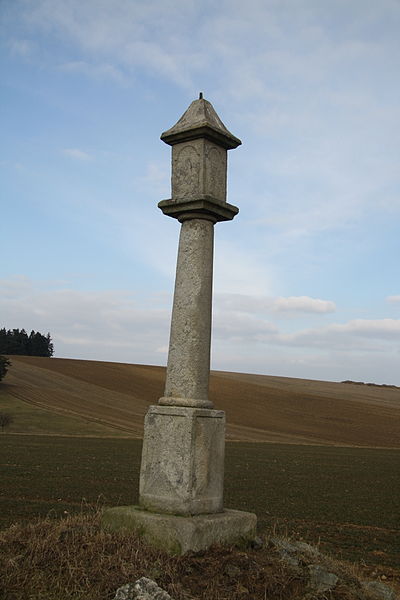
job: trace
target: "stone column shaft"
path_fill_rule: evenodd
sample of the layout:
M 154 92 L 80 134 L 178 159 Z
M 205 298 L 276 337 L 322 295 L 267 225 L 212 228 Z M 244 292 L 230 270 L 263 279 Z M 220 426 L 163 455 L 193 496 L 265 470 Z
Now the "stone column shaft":
M 182 222 L 178 253 L 173 308 L 170 335 L 166 382 L 164 396 L 159 400 L 159 404 L 202 408 L 209 408 L 213 406 L 208 397 L 211 332 L 214 222 L 203 218 L 191 218 Z

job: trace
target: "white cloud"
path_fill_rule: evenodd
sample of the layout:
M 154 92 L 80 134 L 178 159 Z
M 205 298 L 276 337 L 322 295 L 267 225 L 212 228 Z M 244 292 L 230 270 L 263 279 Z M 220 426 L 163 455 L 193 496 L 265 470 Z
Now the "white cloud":
M 317 299 L 306 296 L 278 297 L 260 296 L 255 295 L 253 296 L 241 294 L 217 294 L 215 300 L 216 306 L 221 309 L 236 310 L 246 312 L 264 312 L 287 313 L 313 313 L 322 314 L 334 312 L 337 308 L 333 301 Z
M 128 84 L 129 80 L 122 70 L 117 68 L 116 66 L 109 63 L 98 63 L 94 64 L 89 62 L 80 60 L 81 61 L 72 61 L 60 64 L 58 68 L 62 71 L 69 73 L 80 73 L 84 75 L 92 77 L 99 80 L 110 79 L 123 85 Z
M 170 165 L 165 161 L 152 161 L 146 165 L 145 174 L 136 182 L 146 188 L 150 193 L 154 193 L 155 197 L 159 196 L 162 199 L 167 197 L 170 186 L 171 175 L 170 170 Z
M 184 35 L 200 9 L 194 2 L 153 1 L 144 3 L 125 0 L 116 0 L 111 4 L 103 0 L 83 3 L 77 0 L 40 0 L 32 5 L 25 6 L 25 18 L 29 23 L 58 37 L 63 37 L 74 43 L 86 57 L 84 62 L 100 64 L 113 62 L 131 70 L 144 67 L 168 80 L 174 81 L 185 88 L 190 87 L 190 74 L 197 64 L 202 62 L 201 53 L 192 48 L 190 37 Z M 111 71 L 110 76 L 115 79 L 115 72 Z M 90 66 L 86 71 L 90 75 Z
M 12 54 L 15 55 L 20 56 L 25 58 L 30 56 L 32 53 L 34 48 L 34 44 L 30 40 L 24 39 L 12 39 L 8 41 L 8 46 Z
M 273 285 L 273 270 L 257 257 L 255 253 L 248 249 L 244 245 L 233 243 L 223 239 L 218 239 L 218 230 L 216 234 L 215 257 L 214 277 L 216 294 L 230 293 L 234 293 L 240 290 L 243 294 L 252 295 L 261 295 L 271 293 Z
M 167 345 L 156 348 L 156 350 L 157 353 L 166 354 L 168 353 L 168 349 L 169 349 Z
M 253 315 L 231 311 L 227 312 L 216 312 L 214 319 L 213 333 L 218 340 L 233 340 L 237 342 L 244 342 L 248 343 L 265 341 L 266 339 L 270 339 L 272 334 L 276 334 L 278 330 L 277 326 L 272 323 L 259 318 Z
M 258 345 L 256 351 L 249 346 L 243 346 L 239 348 L 230 344 L 223 345 L 215 343 L 213 353 L 213 363 L 215 369 L 248 373 L 248 372 L 288 377 L 316 379 L 330 381 L 342 381 L 348 379 L 360 381 L 400 385 L 400 377 L 398 373 L 399 352 L 376 352 L 372 349 L 368 352 L 344 348 L 323 351 L 319 348 L 307 351 L 303 348 L 280 348 L 267 344 L 262 348 Z
M 280 297 L 275 299 L 273 305 L 273 310 L 277 312 L 292 312 L 315 313 L 330 313 L 336 311 L 336 306 L 334 302 L 325 300 L 317 299 L 306 296 L 300 296 L 298 297 L 286 297 L 288 298 Z
M 245 358 L 243 347 L 259 365 L 258 354 L 282 351 L 278 359 L 296 365 L 314 362 L 335 352 L 334 363 L 343 366 L 342 355 L 353 356 L 362 368 L 363 356 L 390 354 L 399 346 L 397 320 L 349 319 L 358 312 L 333 317 L 335 302 L 324 299 L 324 289 L 335 289 L 335 276 L 340 307 L 359 306 L 367 286 L 390 290 L 389 273 L 395 272 L 395 237 L 388 257 L 376 253 L 390 238 L 400 206 L 398 161 L 400 146 L 393 124 L 400 120 L 398 71 L 400 6 L 396 0 L 337 2 L 274 0 L 222 0 L 216 4 L 191 0 L 150 0 L 146 2 L 127 0 L 18 0 L 8 3 L 17 28 L 9 27 L 9 49 L 17 55 L 26 56 L 41 70 L 36 89 L 33 75 L 23 81 L 38 107 L 45 100 L 54 108 L 67 107 L 65 118 L 81 116 L 65 94 L 65 73 L 70 73 L 69 90 L 74 93 L 73 73 L 89 77 L 87 92 L 99 92 L 93 80 L 110 80 L 110 94 L 99 108 L 114 117 L 116 107 L 125 111 L 126 95 L 115 83 L 135 87 L 134 108 L 123 115 L 130 128 L 149 98 L 160 100 L 163 109 L 174 111 L 183 95 L 193 97 L 202 87 L 232 132 L 243 138 L 243 149 L 230 154 L 230 200 L 243 211 L 233 224 L 216 226 L 215 303 L 215 336 L 231 357 Z M 137 205 L 134 199 L 166 196 L 169 167 L 145 156 L 146 140 L 142 140 L 143 156 L 127 156 L 125 139 L 109 140 L 120 152 L 128 175 L 124 182 L 120 159 L 115 159 L 117 177 L 121 176 L 121 191 L 128 179 L 128 194 L 117 192 L 118 202 L 109 202 L 107 189 L 81 187 L 81 194 L 72 194 L 77 205 L 91 206 L 118 234 L 109 236 L 109 241 L 143 264 L 153 265 L 153 270 L 173 280 L 179 223 L 150 216 L 150 202 Z M 145 317 L 151 313 L 157 322 L 157 307 L 127 299 L 123 292 L 95 294 L 58 289 L 31 295 L 31 306 L 16 302 L 23 313 L 43 324 L 52 314 L 63 344 L 72 351 L 74 338 L 81 352 L 91 344 L 93 354 L 102 329 L 95 312 L 110 323 L 109 351 L 135 344 L 118 333 L 128 323 L 143 341 L 143 362 L 150 346 L 160 350 L 165 344 Z M 95 158 L 80 148 L 65 148 L 64 155 L 81 162 Z M 291 295 L 307 289 L 302 277 L 321 298 Z M 151 346 L 140 325 L 142 320 L 154 337 Z M 82 93 L 82 114 L 91 109 Z M 101 170 L 101 147 L 93 164 Z M 324 327 L 312 328 L 316 318 L 324 320 Z M 400 302 L 400 295 L 387 298 L 393 306 Z M 363 314 L 372 314 L 366 297 Z M 7 293 L 11 299 L 17 291 L 10 286 Z M 62 310 L 68 315 L 69 325 L 64 324 Z M 10 303 L 7 314 L 17 316 Z M 357 267 L 351 278 L 350 265 Z M 357 279 L 358 286 L 346 284 Z M 311 281 L 317 271 L 320 279 Z
M 0 287 L 2 300 L 13 301 L 15 298 L 30 292 L 32 287 L 32 283 L 30 279 L 25 276 L 21 275 L 19 276 L 15 276 L 9 279 L 0 279 Z
M 258 297 L 227 295 L 217 299 L 213 323 L 213 368 L 292 376 L 334 379 L 358 379 L 400 383 L 393 374 L 393 366 L 399 357 L 400 337 L 400 319 L 354 319 L 344 323 L 334 323 L 324 327 L 283 333 L 273 321 L 260 316 L 265 300 Z M 158 364 L 166 360 L 171 311 L 169 294 L 146 293 L 142 295 L 129 291 L 82 291 L 72 290 L 57 282 L 34 282 L 25 277 L 0 280 L 0 311 L 3 327 L 33 329 L 51 333 L 55 346 L 56 356 L 149 364 Z M 274 300 L 266 302 L 272 317 L 277 314 L 273 309 Z
M 332 3 L 322 10 L 319 1 L 296 3 L 252 0 L 249 6 L 233 0 L 222 0 L 217 7 L 192 1 L 153 0 L 149 2 L 112 1 L 39 0 L 34 3 L 22 3 L 23 13 L 30 27 L 69 42 L 74 48 L 73 59 L 62 64 L 64 70 L 128 83 L 145 71 L 165 82 L 172 82 L 192 94 L 199 81 L 206 81 L 211 98 L 246 130 L 250 130 L 253 170 L 247 173 L 248 179 L 256 169 L 267 185 L 281 186 L 279 202 L 266 205 L 264 196 L 255 197 L 255 219 L 274 225 L 283 245 L 288 241 L 309 236 L 315 232 L 344 227 L 385 203 L 393 209 L 400 204 L 396 194 L 389 200 L 382 190 L 398 184 L 398 139 L 392 135 L 392 124 L 400 120 L 400 108 L 381 91 L 393 87 L 398 68 L 395 58 L 398 54 L 397 24 L 400 20 L 400 6 L 391 0 L 382 0 L 378 6 L 370 2 Z M 371 27 L 375 22 L 377 34 L 371 37 Z
M 63 149 L 63 153 L 67 156 L 81 161 L 88 161 L 92 159 L 92 156 L 86 152 L 79 149 L 73 148 L 69 149 Z
M 354 319 L 343 325 L 332 325 L 331 327 L 332 331 L 336 331 L 339 333 L 350 333 L 358 336 L 385 339 L 400 339 L 400 319 L 391 319 L 388 318 L 384 319 L 371 320 L 363 319 Z
M 56 356 L 66 356 L 78 358 L 94 358 L 132 362 L 157 362 L 155 358 L 157 350 L 168 341 L 168 336 L 170 313 L 157 295 L 153 303 L 151 297 L 142 302 L 137 295 L 126 291 L 78 291 L 38 282 L 36 284 L 27 278 L 0 280 L 0 313 L 2 317 L 2 327 L 33 329 L 43 332 L 50 331 L 54 342 Z
M 365 350 L 383 350 L 387 349 L 386 345 L 377 346 L 377 342 L 400 342 L 400 319 L 378 319 L 374 320 L 360 319 L 354 319 L 344 324 L 332 324 L 323 328 L 307 329 L 299 332 L 288 334 L 281 334 L 276 338 L 276 342 L 289 345 L 309 347 L 316 346 L 325 347 L 326 349 L 333 348 L 347 348 L 350 346 Z

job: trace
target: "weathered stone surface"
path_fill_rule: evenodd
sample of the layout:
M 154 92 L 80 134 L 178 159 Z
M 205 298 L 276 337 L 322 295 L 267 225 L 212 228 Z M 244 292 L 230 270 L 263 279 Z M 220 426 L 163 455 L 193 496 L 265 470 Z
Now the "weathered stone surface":
M 139 507 L 119 507 L 107 510 L 103 516 L 103 526 L 114 530 L 127 529 L 140 533 L 148 542 L 172 553 L 181 554 L 189 550 L 200 551 L 215 543 L 232 543 L 241 539 L 249 540 L 255 537 L 256 515 L 237 511 L 223 511 L 223 488 L 225 417 L 222 411 L 211 410 L 213 405 L 208 396 L 210 360 L 214 223 L 234 218 L 239 209 L 226 203 L 227 150 L 236 147 L 242 142 L 228 131 L 210 104 L 200 96 L 189 108 L 174 127 L 162 134 L 161 139 L 172 146 L 172 199 L 163 201 L 158 205 L 164 213 L 182 222 L 178 254 L 165 390 L 158 406 L 151 406 L 146 417 L 140 481 Z
M 299 553 L 297 546 L 293 544 L 286 539 L 273 537 L 268 541 L 278 550 L 281 560 L 285 563 L 296 568 L 300 566 L 300 559 L 295 555 Z
M 213 223 L 231 220 L 238 214 L 239 209 L 233 205 L 218 200 L 210 196 L 203 195 L 194 200 L 181 200 L 177 202 L 173 200 L 163 200 L 158 203 L 158 207 L 162 210 L 165 215 L 178 219 L 181 222 L 196 217 L 212 221 Z
M 278 551 L 283 552 L 281 551 L 288 553 L 296 553 L 298 552 L 298 548 L 295 542 L 291 542 L 285 538 L 271 537 L 269 541 Z
M 308 561 L 317 559 L 321 556 L 318 549 L 302 541 L 289 540 L 285 538 L 275 537 L 271 537 L 268 541 L 278 552 L 283 562 L 298 570 L 302 568 Z M 319 569 L 325 570 L 321 567 L 316 565 L 312 565 L 311 571 L 311 588 L 318 578 Z
M 193 101 L 185 112 L 174 126 L 168 130 L 162 133 L 161 138 L 166 144 L 173 145 L 190 140 L 201 139 L 206 139 L 214 142 L 226 149 L 233 149 L 240 145 L 241 141 L 228 130 L 221 120 L 210 102 L 201 97 L 197 100 Z
M 399 600 L 395 592 L 392 588 L 387 585 L 380 582 L 374 581 L 364 582 L 364 587 L 368 592 L 372 592 L 378 600 Z
M 142 507 L 150 511 L 186 515 L 220 512 L 223 508 L 224 441 L 225 431 L 225 415 L 224 411 L 171 406 L 151 406 L 145 418 L 145 423 L 140 482 L 139 502 Z
M 288 553 L 282 552 L 281 552 L 280 556 L 281 556 L 282 563 L 283 562 L 292 567 L 296 568 L 300 566 L 300 560 L 294 555 Z
M 273 545 L 285 559 L 288 555 L 299 555 L 297 556 L 305 555 L 309 558 L 310 557 L 315 558 L 320 555 L 318 549 L 302 541 L 289 541 L 288 539 L 276 537 L 271 537 L 268 542 Z M 295 560 L 298 561 L 297 557 Z
M 129 583 L 117 589 L 114 600 L 173 600 L 171 596 L 164 590 L 158 586 L 155 582 L 148 578 L 142 577 L 134 583 Z
M 296 541 L 295 544 L 296 547 L 300 552 L 310 556 L 314 556 L 315 557 L 320 555 L 320 554 L 319 550 L 315 547 L 305 542 L 301 541 Z
M 222 202 L 226 201 L 227 155 L 227 151 L 220 146 L 204 138 L 174 145 L 172 151 L 172 199 L 177 202 L 190 199 L 194 200 L 203 195 L 208 195 Z
M 102 526 L 106 529 L 112 531 L 120 531 L 124 530 L 137 532 L 150 544 L 172 554 L 182 555 L 189 551 L 197 552 L 203 550 L 216 543 L 225 544 L 231 544 L 253 539 L 256 532 L 256 515 L 242 511 L 226 510 L 221 513 L 183 517 L 164 514 L 152 513 L 133 506 L 111 508 L 105 511 L 102 518 Z
M 230 220 L 238 213 L 238 208 L 226 203 L 227 185 L 227 150 L 234 148 L 241 144 L 240 140 L 231 134 L 224 125 L 209 102 L 201 98 L 193 102 L 178 122 L 170 129 L 162 134 L 161 139 L 172 146 L 172 162 L 171 193 L 172 199 L 160 202 L 158 206 L 166 215 L 183 220 L 189 218 L 196 218 L 196 212 L 199 218 L 210 219 L 215 223 L 219 221 Z
M 192 219 L 182 223 L 177 263 L 173 309 L 170 336 L 166 382 L 164 395 L 159 402 L 163 404 L 198 407 L 213 407 L 208 398 L 210 359 L 212 284 L 213 252 L 213 223 L 203 219 Z
M 330 590 L 334 588 L 338 582 L 339 578 L 336 574 L 329 572 L 323 567 L 319 565 L 308 565 L 308 569 L 310 574 L 309 586 L 318 592 L 322 593 Z
M 165 391 L 159 404 L 212 408 L 208 397 L 208 390 L 210 363 L 214 223 L 219 221 L 232 219 L 239 209 L 226 203 L 227 149 L 237 147 L 241 142 L 228 131 L 209 102 L 201 98 L 193 102 L 174 127 L 162 134 L 161 139 L 172 146 L 172 199 L 163 201 L 159 205 L 165 214 L 178 219 L 182 222 L 178 253 Z

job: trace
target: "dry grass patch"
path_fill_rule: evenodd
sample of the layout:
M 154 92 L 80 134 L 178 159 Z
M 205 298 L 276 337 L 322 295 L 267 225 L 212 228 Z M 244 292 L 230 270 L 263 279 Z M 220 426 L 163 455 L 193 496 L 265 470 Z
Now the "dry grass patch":
M 317 600 L 373 600 L 374 596 L 368 594 L 361 586 L 355 570 L 307 549 L 298 557 L 300 566 L 293 566 L 284 561 L 277 546 L 267 542 L 260 548 L 215 547 L 206 552 L 182 557 L 171 557 L 147 546 L 136 536 L 107 533 L 100 529 L 100 510 L 93 513 L 68 516 L 61 520 L 46 518 L 27 525 L 14 525 L 0 533 L 0 597 L 4 600 L 19 600 L 26 597 L 32 600 L 105 600 L 114 598 L 116 589 L 127 582 L 132 582 L 143 576 L 153 579 L 176 600 L 204 599 L 211 600 L 298 600 L 307 598 Z M 315 562 L 317 555 L 319 564 L 338 575 L 341 580 L 331 592 L 311 593 L 307 586 L 307 565 Z

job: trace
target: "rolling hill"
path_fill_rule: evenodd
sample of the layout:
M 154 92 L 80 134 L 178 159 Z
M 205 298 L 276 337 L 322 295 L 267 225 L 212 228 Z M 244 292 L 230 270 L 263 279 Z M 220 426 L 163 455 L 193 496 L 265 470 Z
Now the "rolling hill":
M 348 384 L 268 376 L 213 371 L 210 382 L 210 396 L 216 408 L 227 411 L 227 440 L 274 442 L 298 444 L 400 448 L 400 389 L 396 388 Z M 16 411 L 21 417 L 16 418 L 10 433 L 42 433 L 70 435 L 119 436 L 141 437 L 143 433 L 143 421 L 148 405 L 155 404 L 164 391 L 165 367 L 66 359 L 11 356 L 12 365 L 6 379 L 0 384 L 0 410 Z

